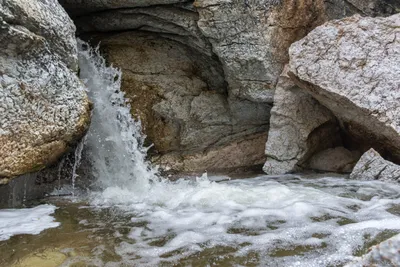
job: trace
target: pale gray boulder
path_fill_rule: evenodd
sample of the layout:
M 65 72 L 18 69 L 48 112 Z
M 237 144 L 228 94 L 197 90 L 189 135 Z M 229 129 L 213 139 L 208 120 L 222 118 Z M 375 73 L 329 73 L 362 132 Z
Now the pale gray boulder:
M 56 0 L 5 0 L 0 2 L 0 173 L 0 177 L 6 177 L 0 181 L 5 184 L 12 177 L 25 173 L 39 170 L 56 161 L 70 146 L 77 142 L 87 129 L 90 119 L 89 103 L 83 86 L 76 74 L 77 68 L 77 50 L 75 36 L 75 26 L 66 13 Z
M 317 28 L 301 40 L 293 44 L 290 48 L 290 69 L 292 77 L 298 85 L 330 110 L 341 122 L 343 129 L 361 143 L 367 144 L 390 156 L 395 162 L 400 160 L 400 30 L 400 13 L 386 18 L 379 18 L 362 17 L 358 15 L 340 20 L 331 21 Z
M 350 176 L 351 179 L 364 180 L 376 180 L 387 181 L 400 182 L 400 165 L 398 165 L 386 160 L 380 156 L 380 154 L 373 149 L 366 151 L 357 163 L 352 172 Z
M 267 160 L 263 168 L 266 173 L 275 175 L 287 173 L 299 170 L 313 154 L 324 149 L 331 147 L 340 142 L 338 131 L 335 118 L 330 111 L 320 104 L 308 94 L 295 85 L 287 75 L 287 67 L 281 75 L 275 91 L 274 101 L 274 105 L 271 111 L 270 128 L 265 152 L 267 156 Z

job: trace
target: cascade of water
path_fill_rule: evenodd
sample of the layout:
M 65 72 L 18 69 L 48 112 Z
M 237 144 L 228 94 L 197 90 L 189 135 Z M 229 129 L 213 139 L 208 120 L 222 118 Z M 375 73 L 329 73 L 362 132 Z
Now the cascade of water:
M 58 186 L 57 190 L 58 194 L 59 194 L 61 187 L 61 173 L 63 166 L 64 168 L 65 158 L 63 157 L 60 162 L 58 168 L 57 179 L 58 177 Z
M 27 182 L 25 178 L 24 181 L 24 190 L 23 199 L 22 203 L 24 207 L 25 206 L 27 194 Z
M 75 185 L 76 179 L 78 176 L 77 172 L 77 168 L 79 167 L 81 162 L 83 149 L 84 147 L 86 137 L 86 135 L 77 146 L 74 153 L 74 163 L 72 171 L 72 187 L 73 191 L 75 189 Z M 59 168 L 59 176 L 60 174 L 61 168 L 60 170 Z M 74 192 L 71 193 L 74 194 Z
M 145 137 L 142 133 L 142 129 L 140 121 L 133 119 L 130 112 L 130 106 L 120 89 L 122 72 L 119 69 L 106 65 L 105 59 L 100 56 L 98 49 L 92 49 L 89 45 L 84 42 L 79 40 L 79 54 L 80 76 L 87 88 L 89 97 L 94 103 L 94 107 L 91 125 L 87 137 L 87 152 L 92 164 L 93 174 L 97 181 L 97 185 L 101 188 L 105 188 L 115 186 L 129 189 L 136 192 L 145 191 L 150 187 L 151 183 L 159 179 L 157 172 L 146 159 L 147 149 L 143 145 Z

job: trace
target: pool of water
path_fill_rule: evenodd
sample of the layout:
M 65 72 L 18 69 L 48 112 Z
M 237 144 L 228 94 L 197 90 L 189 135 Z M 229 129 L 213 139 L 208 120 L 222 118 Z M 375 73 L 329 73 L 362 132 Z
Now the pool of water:
M 288 175 L 279 177 L 261 176 L 249 179 L 239 179 L 215 182 L 221 177 L 202 177 L 192 180 L 165 181 L 152 184 L 144 194 L 126 188 L 110 187 L 101 192 L 86 193 L 73 197 L 52 197 L 31 205 L 49 204 L 58 207 L 52 216 L 59 225 L 34 235 L 22 234 L 13 236 L 7 240 L 0 241 L 0 266 L 198 266 L 342 266 L 367 252 L 368 248 L 400 232 L 400 185 L 371 181 L 353 181 L 341 176 L 308 176 Z

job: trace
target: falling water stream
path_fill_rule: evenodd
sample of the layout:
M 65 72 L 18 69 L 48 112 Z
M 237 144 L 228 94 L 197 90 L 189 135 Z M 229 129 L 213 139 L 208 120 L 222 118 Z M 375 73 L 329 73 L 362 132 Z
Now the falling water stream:
M 374 181 L 360 181 L 348 180 L 346 176 L 330 175 L 300 175 L 272 176 L 260 175 L 254 178 L 217 181 L 220 177 L 203 175 L 194 179 L 182 179 L 172 182 L 162 178 L 146 159 L 147 148 L 142 145 L 144 140 L 140 123 L 131 117 L 129 105 L 120 89 L 122 73 L 118 69 L 106 66 L 105 61 L 96 50 L 81 42 L 79 56 L 80 74 L 88 89 L 88 93 L 94 104 L 92 123 L 86 139 L 85 150 L 96 178 L 91 191 L 79 196 L 49 199 L 45 204 L 24 212 L 30 216 L 40 212 L 45 224 L 37 225 L 34 232 L 20 230 L 15 233 L 29 233 L 37 235 L 17 235 L 13 232 L 3 232 L 0 224 L 0 266 L 30 266 L 34 263 L 52 262 L 54 266 L 284 266 L 342 266 L 366 252 L 369 247 L 400 232 L 400 185 Z M 50 218 L 55 206 L 59 207 L 54 214 L 55 222 Z

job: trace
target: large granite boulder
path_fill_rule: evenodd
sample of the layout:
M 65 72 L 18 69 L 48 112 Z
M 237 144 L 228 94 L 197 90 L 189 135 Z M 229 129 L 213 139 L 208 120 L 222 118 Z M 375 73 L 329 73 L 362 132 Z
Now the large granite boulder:
M 331 21 L 317 28 L 301 40 L 293 44 L 290 49 L 290 74 L 297 85 L 310 94 L 333 113 L 339 120 L 343 130 L 360 143 L 362 147 L 373 147 L 386 158 L 398 163 L 400 162 L 400 40 L 400 13 L 386 18 L 381 17 L 377 18 L 363 17 L 358 15 L 340 20 Z
M 77 68 L 77 50 L 75 38 L 75 26 L 66 13 L 56 0 L 34 0 L 30 1 L 16 0 L 5 0 L 0 2 L 0 152 L 0 175 L 2 183 L 8 182 L 9 178 L 18 175 L 39 170 L 54 162 L 72 145 L 77 142 L 87 129 L 90 118 L 89 102 L 83 87 L 76 74 Z
M 374 149 L 370 149 L 362 156 L 354 168 L 350 176 L 351 179 L 364 180 L 376 180 L 387 181 L 400 182 L 400 165 L 395 164 L 382 158 Z

